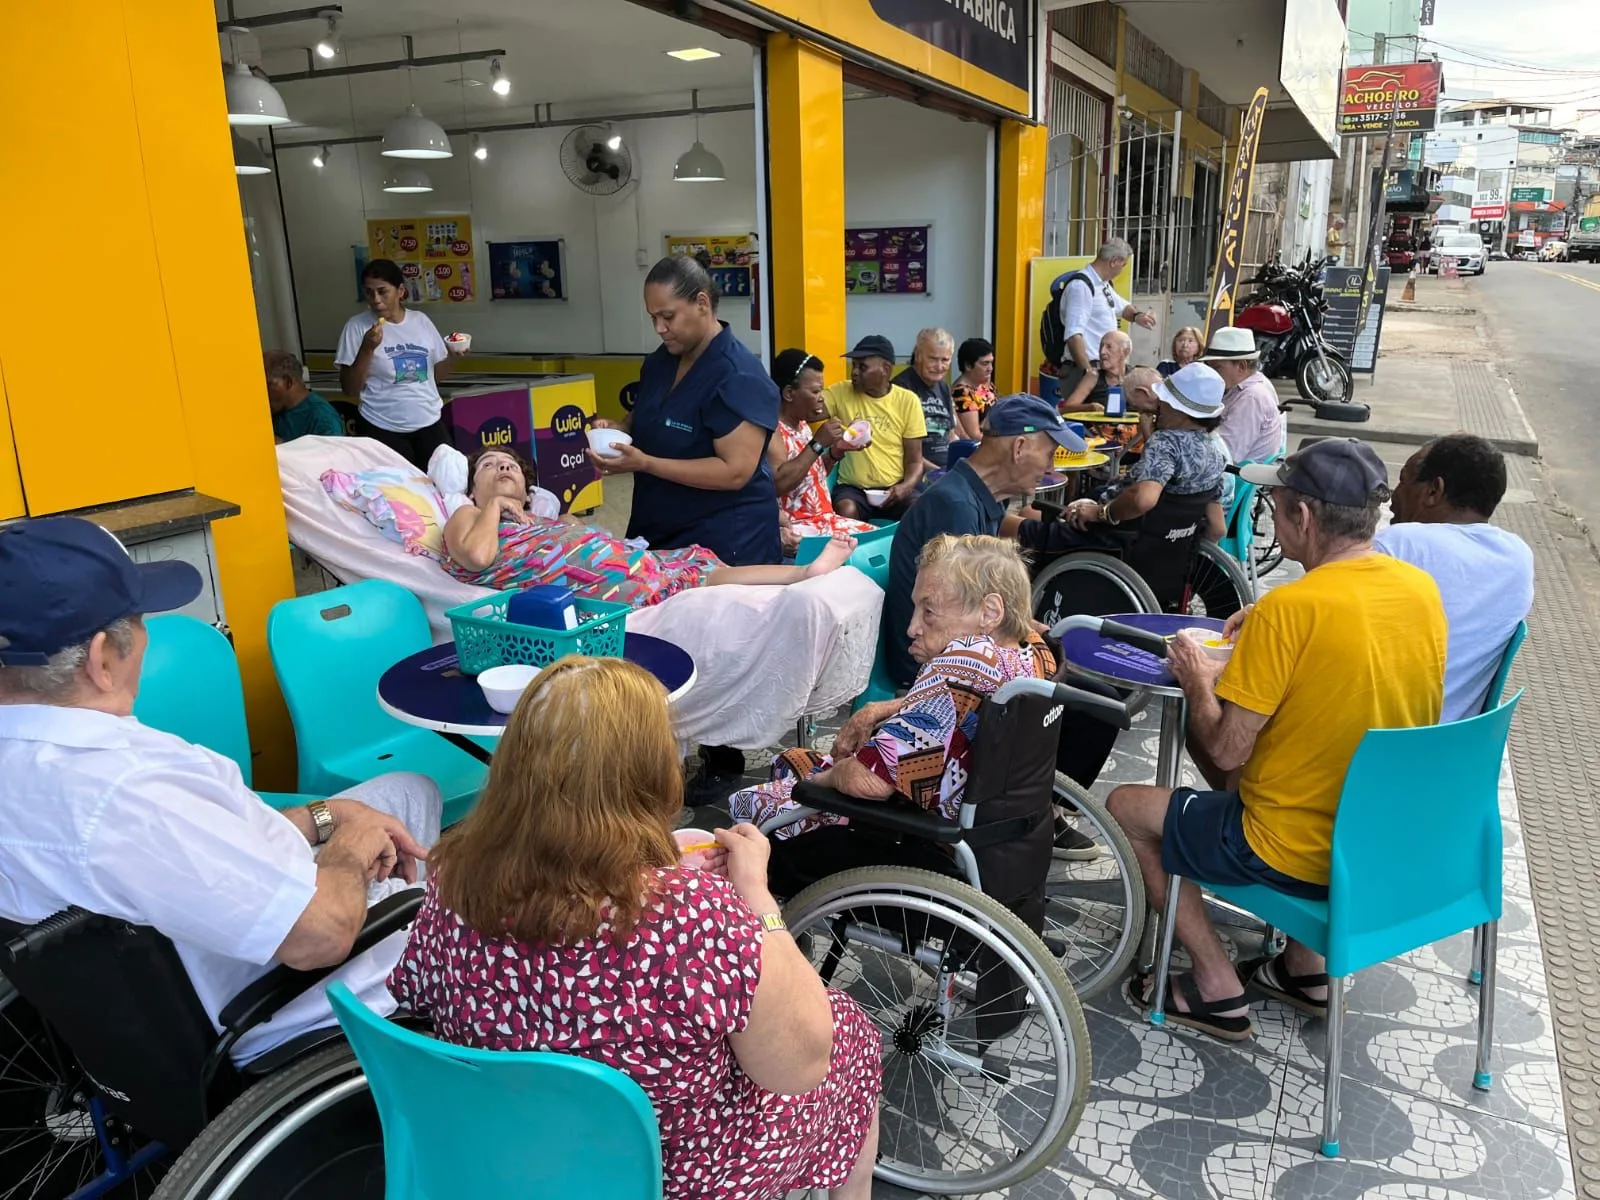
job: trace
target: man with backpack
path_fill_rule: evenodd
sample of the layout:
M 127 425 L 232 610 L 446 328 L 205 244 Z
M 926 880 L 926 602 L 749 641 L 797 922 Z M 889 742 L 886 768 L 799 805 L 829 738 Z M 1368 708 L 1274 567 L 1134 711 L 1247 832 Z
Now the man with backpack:
M 1107 240 L 1100 248 L 1094 261 L 1084 268 L 1065 273 L 1052 283 L 1050 304 L 1041 317 L 1040 335 L 1045 358 L 1056 370 L 1061 398 L 1070 395 L 1086 375 L 1096 371 L 1093 357 L 1106 333 L 1116 329 L 1119 318 L 1136 323 L 1146 329 L 1156 326 L 1155 314 L 1140 310 L 1119 295 L 1110 284 L 1132 258 L 1132 248 L 1124 239 L 1114 237 Z

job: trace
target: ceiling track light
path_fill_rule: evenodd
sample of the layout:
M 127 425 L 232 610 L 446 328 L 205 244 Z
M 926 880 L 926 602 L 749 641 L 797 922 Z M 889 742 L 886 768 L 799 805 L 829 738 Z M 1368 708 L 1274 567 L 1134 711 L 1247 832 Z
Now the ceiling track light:
M 316 55 L 325 60 L 331 60 L 337 57 L 340 50 L 342 15 L 339 10 L 330 9 L 320 12 L 319 16 L 325 23 L 325 32 L 315 45 Z
M 312 158 L 312 164 L 315 168 L 320 169 L 324 167 L 331 156 L 332 150 L 331 145 L 324 143 Z
M 511 82 L 504 76 L 501 60 L 498 57 L 491 59 L 490 67 L 491 89 L 498 95 L 502 97 L 509 96 L 511 89 Z
M 489 156 L 488 148 L 482 144 L 481 134 L 475 133 L 472 136 L 472 156 L 479 161 L 486 161 Z

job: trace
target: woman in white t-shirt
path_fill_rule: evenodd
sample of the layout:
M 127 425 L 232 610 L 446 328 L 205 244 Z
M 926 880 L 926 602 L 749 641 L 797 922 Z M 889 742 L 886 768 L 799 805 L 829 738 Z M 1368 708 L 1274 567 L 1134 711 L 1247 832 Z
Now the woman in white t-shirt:
M 382 442 L 424 470 L 435 447 L 451 441 L 442 417 L 442 400 L 436 384 L 452 370 L 454 354 L 428 317 L 419 311 L 407 311 L 405 279 L 398 266 L 388 259 L 376 259 L 366 265 L 361 276 L 369 311 L 352 316 L 344 326 L 335 358 L 344 395 L 359 397 L 356 434 Z

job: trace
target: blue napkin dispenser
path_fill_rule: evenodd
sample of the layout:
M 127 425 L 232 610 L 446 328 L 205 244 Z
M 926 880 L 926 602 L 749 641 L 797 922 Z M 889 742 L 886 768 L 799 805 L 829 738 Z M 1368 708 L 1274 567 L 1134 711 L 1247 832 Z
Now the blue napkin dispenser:
M 540 585 L 521 590 L 511 597 L 506 610 L 507 622 L 542 628 L 560 630 L 570 630 L 576 628 L 578 620 L 574 596 L 569 589 L 555 585 Z

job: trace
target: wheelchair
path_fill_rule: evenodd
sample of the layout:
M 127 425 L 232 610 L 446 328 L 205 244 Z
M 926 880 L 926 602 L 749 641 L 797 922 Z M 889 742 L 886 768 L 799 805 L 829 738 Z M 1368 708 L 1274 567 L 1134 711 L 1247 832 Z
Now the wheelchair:
M 228 1052 L 240 1037 L 339 969 L 302 970 L 277 965 L 234 997 L 219 1014 L 220 1036 L 202 1008 L 172 942 L 153 930 L 72 907 L 29 927 L 0 920 L 0 1037 L 0 1091 L 7 1120 L 0 1132 L 0 1198 L 95 1200 L 102 1196 L 152 1195 L 160 1200 L 279 1200 L 287 1196 L 382 1200 L 384 1193 L 382 1131 L 361 1070 L 336 1023 L 304 1033 L 240 1067 L 233 1065 Z M 410 925 L 423 899 L 415 888 L 374 905 L 350 952 L 352 958 Z
M 1202 497 L 1165 494 L 1134 528 L 1110 532 L 1106 547 L 1077 549 L 1045 559 L 1035 570 L 1032 602 L 1034 618 L 1052 628 L 1067 616 L 1143 612 L 1169 612 L 1225 618 L 1254 600 L 1254 589 L 1240 564 L 1221 547 L 1204 536 L 1206 510 L 1211 501 Z M 1059 519 L 1062 507 L 1039 504 L 1047 520 Z
M 959 1194 L 995 1192 L 1027 1179 L 1054 1161 L 1076 1128 L 1088 1098 L 1090 1062 L 1087 1025 L 1058 947 L 1048 945 L 1057 723 L 1066 707 L 1084 709 L 1126 728 L 1127 710 L 1115 700 L 1050 681 L 1021 678 L 1004 684 L 980 706 L 971 770 L 957 821 L 900 801 L 864 801 L 802 780 L 792 794 L 800 806 L 762 824 L 768 835 L 823 812 L 848 818 L 848 826 L 831 825 L 774 844 L 774 860 L 815 858 L 822 837 L 851 844 L 858 864 L 827 874 L 795 893 L 783 907 L 788 926 L 826 984 L 852 994 L 883 1033 L 884 1081 L 876 1178 L 917 1192 Z

